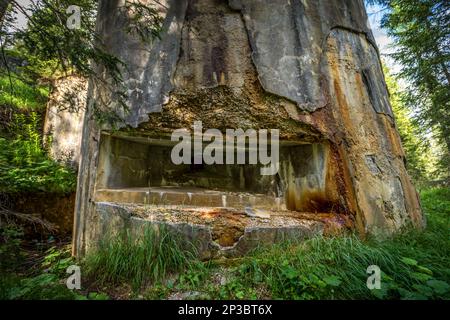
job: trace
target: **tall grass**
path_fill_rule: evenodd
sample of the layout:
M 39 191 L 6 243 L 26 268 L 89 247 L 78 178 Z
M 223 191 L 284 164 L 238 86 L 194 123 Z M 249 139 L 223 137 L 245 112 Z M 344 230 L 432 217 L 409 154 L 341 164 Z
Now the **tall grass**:
M 249 279 L 248 285 L 255 286 L 259 283 L 266 284 L 274 298 L 289 299 L 358 299 L 419 297 L 421 285 L 427 285 L 427 281 L 435 279 L 435 273 L 416 260 L 417 256 L 405 256 L 392 245 L 387 246 L 382 243 L 365 243 L 355 236 L 350 237 L 328 238 L 319 237 L 308 240 L 302 244 L 288 244 L 276 245 L 269 251 L 263 250 L 246 259 L 238 271 L 242 279 Z M 379 266 L 383 274 L 382 278 L 383 290 L 370 291 L 367 287 L 367 268 L 372 265 Z M 445 280 L 450 280 L 447 276 Z
M 0 75 L 0 105 L 8 105 L 18 109 L 39 110 L 45 108 L 49 93 L 49 88 L 44 86 L 32 86 L 17 78 L 14 73 L 11 77 L 4 75 Z
M 450 203 L 450 189 L 445 189 L 427 190 L 422 196 L 424 209 L 428 222 L 426 231 L 408 230 L 390 239 L 379 241 L 375 239 L 364 241 L 355 236 L 330 238 L 318 237 L 299 243 L 286 243 L 274 246 L 270 249 L 261 249 L 245 259 L 238 271 L 239 277 L 248 280 L 246 285 L 255 287 L 260 283 L 266 284 L 273 297 L 288 299 L 370 299 L 374 298 L 393 299 L 409 299 L 450 298 L 450 239 L 449 235 Z M 382 272 L 382 290 L 368 290 L 366 283 L 368 276 L 366 271 L 369 265 L 378 265 Z
M 196 252 L 193 246 L 184 242 L 177 236 L 166 228 L 162 227 L 157 229 L 150 227 L 146 227 L 142 233 L 138 235 L 132 234 L 128 229 L 117 236 L 108 236 L 101 240 L 99 244 L 98 249 L 88 254 L 85 260 L 85 265 L 90 275 L 95 277 L 100 284 L 116 285 L 123 283 L 131 283 L 134 289 L 138 289 L 148 282 L 157 282 L 162 280 L 172 273 L 176 273 L 188 268 L 195 263 Z
M 450 189 L 435 189 L 422 192 L 422 204 L 428 221 L 426 230 L 407 230 L 391 238 L 383 240 L 369 239 L 364 241 L 355 235 L 336 237 L 317 237 L 304 241 L 279 244 L 259 249 L 247 256 L 226 263 L 220 260 L 202 266 L 195 258 L 195 254 L 182 248 L 178 240 L 164 229 L 159 233 L 149 229 L 137 239 L 127 233 L 102 242 L 98 251 L 89 256 L 87 262 L 92 274 L 103 284 L 132 283 L 135 288 L 139 288 L 148 281 L 158 282 L 172 273 L 178 273 L 180 277 L 175 277 L 174 287 L 165 288 L 163 297 L 173 289 L 183 291 L 200 291 L 212 299 L 256 299 L 261 298 L 290 299 L 450 299 L 450 239 L 449 235 L 450 207 Z M 367 268 L 372 265 L 378 266 L 382 272 L 381 289 L 369 290 L 367 286 L 368 273 Z M 223 277 L 218 284 L 217 274 Z

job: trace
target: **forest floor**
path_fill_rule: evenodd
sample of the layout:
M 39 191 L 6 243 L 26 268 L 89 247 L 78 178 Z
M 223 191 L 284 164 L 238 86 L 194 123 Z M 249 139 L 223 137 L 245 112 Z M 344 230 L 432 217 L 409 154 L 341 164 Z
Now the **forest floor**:
M 352 235 L 337 237 L 319 237 L 297 243 L 286 243 L 259 249 L 245 257 L 234 259 L 225 259 L 203 262 L 196 260 L 194 256 L 180 251 L 167 239 L 153 248 L 133 243 L 114 243 L 97 254 L 76 262 L 70 255 L 70 238 L 56 239 L 51 236 L 40 239 L 28 239 L 19 225 L 1 225 L 0 254 L 0 299 L 208 299 L 450 299 L 450 189 L 427 189 L 421 192 L 422 205 L 427 219 L 427 226 L 424 231 L 408 230 L 392 238 L 381 240 L 370 239 L 362 240 Z M 79 265 L 81 269 L 81 290 L 72 291 L 66 288 L 67 268 L 71 265 Z M 369 290 L 367 286 L 367 267 L 377 265 L 381 271 L 381 289 Z M 160 251 L 166 248 L 163 256 Z

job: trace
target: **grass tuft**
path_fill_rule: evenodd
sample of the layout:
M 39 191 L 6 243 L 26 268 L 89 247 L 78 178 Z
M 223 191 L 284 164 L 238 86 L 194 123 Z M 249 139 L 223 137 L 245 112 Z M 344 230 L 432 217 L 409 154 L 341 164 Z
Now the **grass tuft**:
M 261 284 L 266 285 L 274 298 L 291 299 L 450 299 L 450 239 L 449 235 L 450 217 L 450 189 L 432 189 L 421 193 L 424 211 L 428 221 L 426 231 L 408 230 L 389 239 L 381 240 L 372 239 L 364 241 L 356 236 L 328 238 L 318 237 L 299 243 L 287 243 L 276 245 L 269 249 L 259 249 L 251 256 L 244 258 L 242 265 L 236 271 L 237 279 L 248 279 L 242 287 L 256 287 Z M 378 265 L 382 272 L 382 289 L 370 291 L 367 287 L 367 268 L 372 265 Z
M 193 246 L 184 244 L 175 234 L 163 227 L 155 228 L 147 227 L 141 235 L 134 235 L 128 230 L 116 236 L 108 236 L 101 240 L 99 244 L 98 249 L 88 254 L 85 260 L 85 265 L 89 274 L 97 278 L 99 284 L 116 285 L 123 283 L 131 283 L 134 289 L 138 289 L 150 281 L 154 283 L 159 282 L 171 274 L 176 273 L 188 268 L 194 263 L 196 255 Z
M 424 212 L 427 218 L 427 228 L 422 231 L 410 229 L 391 238 L 380 240 L 373 239 L 363 240 L 355 235 L 338 237 L 317 237 L 301 242 L 284 243 L 258 249 L 250 255 L 239 259 L 234 266 L 221 270 L 214 267 L 210 270 L 206 270 L 207 275 L 197 277 L 206 278 L 215 273 L 227 274 L 225 284 L 219 285 L 213 281 L 207 279 L 202 283 L 210 298 L 233 299 L 259 299 L 263 298 L 288 299 L 450 299 L 450 239 L 449 235 L 450 209 L 450 189 L 432 189 L 421 193 Z M 367 270 L 373 264 L 381 269 L 381 289 L 369 290 L 367 286 L 368 275 Z M 198 285 L 186 285 L 185 290 L 198 290 Z

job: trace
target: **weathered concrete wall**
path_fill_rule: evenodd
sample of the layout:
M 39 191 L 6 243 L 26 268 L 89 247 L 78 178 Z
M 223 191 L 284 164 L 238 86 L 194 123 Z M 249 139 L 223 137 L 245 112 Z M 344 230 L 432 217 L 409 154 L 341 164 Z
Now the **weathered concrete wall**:
M 283 191 L 288 191 L 291 206 L 299 210 L 336 212 L 349 218 L 360 233 L 391 233 L 410 223 L 418 227 L 423 224 L 419 200 L 405 169 L 403 152 L 392 114 L 379 58 L 362 0 L 306 0 L 302 1 L 236 0 L 166 0 L 161 8 L 165 31 L 154 43 L 144 43 L 123 31 L 127 18 L 117 10 L 124 1 L 101 1 L 98 24 L 99 31 L 104 34 L 107 48 L 126 62 L 127 68 L 125 77 L 130 96 L 129 104 L 131 112 L 125 116 L 128 127 L 118 133 L 127 136 L 165 136 L 174 129 L 191 127 L 194 121 L 202 121 L 204 128 L 280 129 L 282 139 L 326 146 L 326 150 L 317 149 L 309 161 L 314 170 L 293 169 L 285 177 L 296 171 L 301 175 L 290 181 Z M 99 162 L 100 128 L 92 119 L 92 110 L 88 110 L 83 133 L 82 158 L 75 214 L 74 252 L 79 255 L 96 240 L 89 230 L 100 228 L 101 222 L 93 198 L 97 184 L 97 173 L 115 169 Z M 105 93 L 92 81 L 89 95 L 93 102 Z M 299 167 L 306 166 L 297 160 Z
M 171 186 L 176 187 L 191 187 L 215 190 L 242 192 L 249 192 L 276 197 L 286 196 L 289 198 L 287 206 L 292 209 L 302 211 L 312 207 L 302 203 L 308 200 L 307 192 L 313 190 L 319 190 L 325 194 L 327 190 L 327 174 L 329 163 L 329 145 L 315 144 L 297 144 L 281 145 L 279 151 L 281 160 L 278 175 L 266 176 L 259 174 L 263 165 L 235 164 L 219 164 L 203 166 L 199 170 L 193 169 L 189 164 L 176 165 L 170 161 L 172 148 L 176 143 L 169 140 L 149 139 L 128 136 L 102 135 L 96 185 L 98 189 L 157 187 Z M 248 149 L 245 154 L 247 160 L 249 155 Z
M 345 138 L 341 141 L 346 144 L 345 153 L 349 161 L 349 165 L 352 175 L 356 199 L 364 217 L 366 230 L 373 232 L 387 231 L 392 232 L 411 222 L 420 223 L 421 215 L 416 193 L 412 186 L 404 166 L 404 155 L 401 145 L 400 138 L 396 130 L 388 100 L 388 94 L 384 84 L 382 71 L 375 48 L 367 40 L 363 34 L 354 33 L 344 29 L 334 29 L 327 39 L 326 56 L 324 63 L 328 78 L 328 88 L 332 104 L 335 106 L 332 111 L 341 132 Z
M 80 154 L 81 140 L 85 112 L 87 89 L 87 80 L 76 76 L 71 76 L 56 80 L 54 84 L 54 90 L 51 94 L 49 102 L 48 101 L 44 127 L 44 131 L 45 141 L 49 143 L 49 148 L 51 156 L 56 160 L 65 162 L 78 170 Z

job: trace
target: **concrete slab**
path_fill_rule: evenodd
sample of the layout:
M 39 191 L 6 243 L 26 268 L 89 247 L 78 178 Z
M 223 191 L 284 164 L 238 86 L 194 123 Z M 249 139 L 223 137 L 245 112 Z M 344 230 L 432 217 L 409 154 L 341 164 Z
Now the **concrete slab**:
M 171 187 L 153 187 L 147 188 L 129 188 L 107 189 L 100 189 L 96 191 L 95 201 L 100 202 L 129 203 L 165 206 L 185 206 L 208 207 L 221 207 L 243 209 L 247 207 L 258 208 L 272 210 L 284 210 L 285 206 L 279 198 L 261 194 L 255 194 L 239 192 L 233 192 L 210 190 L 199 188 Z

